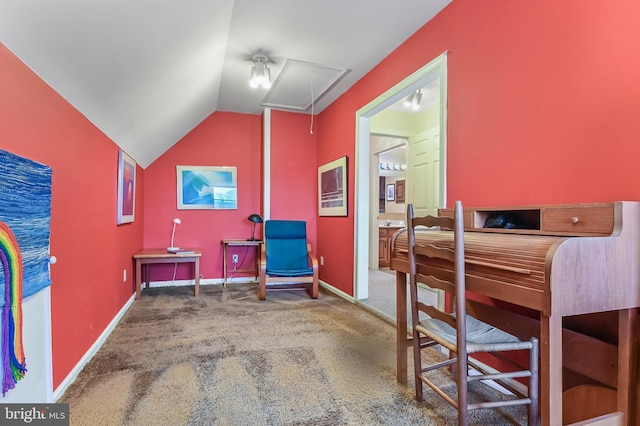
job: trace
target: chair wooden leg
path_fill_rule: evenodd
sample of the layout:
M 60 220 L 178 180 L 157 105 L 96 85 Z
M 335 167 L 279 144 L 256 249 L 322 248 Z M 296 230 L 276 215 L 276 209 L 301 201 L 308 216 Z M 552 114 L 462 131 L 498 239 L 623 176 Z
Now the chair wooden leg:
M 529 405 L 528 420 L 528 426 L 538 426 L 539 421 L 538 420 L 538 388 L 539 384 L 538 377 L 539 353 L 539 343 L 537 338 L 531 338 L 532 348 L 530 349 L 529 360 L 529 367 L 531 374 L 528 391 L 529 393 L 528 397 L 532 401 Z
M 468 421 L 468 379 L 467 379 L 469 372 L 467 361 L 467 356 L 462 356 L 458 352 L 457 357 L 458 357 L 456 365 L 458 370 L 456 377 L 458 397 L 458 426 L 466 426 Z
M 412 341 L 413 345 L 414 365 L 415 394 L 417 402 L 423 402 L 423 383 L 421 379 L 422 370 L 421 355 L 420 340 L 420 336 L 414 327 L 413 332 L 413 337 Z

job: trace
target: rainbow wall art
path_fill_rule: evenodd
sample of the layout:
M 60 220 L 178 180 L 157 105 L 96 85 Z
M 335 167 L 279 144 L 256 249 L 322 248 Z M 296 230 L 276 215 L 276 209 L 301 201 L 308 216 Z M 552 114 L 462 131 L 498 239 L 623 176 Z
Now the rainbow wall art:
M 4 304 L 2 310 L 2 394 L 5 395 L 7 391 L 14 388 L 16 383 L 24 377 L 26 370 L 25 357 L 22 344 L 22 294 L 23 268 L 22 255 L 14 234 L 5 223 L 0 222 L 0 261 L 4 276 Z
M 0 301 L 3 307 L 0 319 L 0 376 L 2 383 L 2 396 L 15 387 L 17 382 L 25 377 L 26 370 L 25 347 L 29 350 L 37 350 L 44 344 L 34 341 L 33 329 L 28 340 L 23 343 L 23 301 L 51 284 L 50 276 L 49 251 L 52 169 L 47 166 L 2 150 L 0 150 Z M 44 373 L 37 369 L 29 373 L 37 377 Z M 43 326 L 37 325 L 42 328 L 35 334 L 39 336 L 46 332 Z

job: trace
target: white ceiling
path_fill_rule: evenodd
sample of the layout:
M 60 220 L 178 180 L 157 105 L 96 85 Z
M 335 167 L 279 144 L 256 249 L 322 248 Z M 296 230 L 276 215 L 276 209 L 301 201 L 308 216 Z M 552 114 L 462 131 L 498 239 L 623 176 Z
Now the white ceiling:
M 146 167 L 214 111 L 229 111 L 260 115 L 264 100 L 293 98 L 291 104 L 308 104 L 308 97 L 314 96 L 313 113 L 319 113 L 453 0 L 148 0 L 63 0 L 49 1 L 27 0 L 0 0 L 0 41 L 61 95 L 142 166 Z M 250 58 L 255 52 L 269 55 L 272 80 L 276 81 L 286 62 L 314 64 L 318 66 L 347 70 L 341 79 L 331 85 L 323 96 L 315 99 L 318 88 L 311 88 L 303 94 L 297 93 L 298 88 L 277 92 L 284 84 L 274 86 L 269 93 L 263 89 L 251 89 L 248 84 L 251 63 Z

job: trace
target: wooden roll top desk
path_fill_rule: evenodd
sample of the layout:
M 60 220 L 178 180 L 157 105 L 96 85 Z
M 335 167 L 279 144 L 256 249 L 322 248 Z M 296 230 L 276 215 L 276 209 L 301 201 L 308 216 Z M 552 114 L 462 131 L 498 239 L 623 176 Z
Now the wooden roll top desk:
M 540 407 L 543 426 L 563 424 L 563 391 L 566 405 L 576 403 L 569 388 L 584 382 L 595 394 L 589 397 L 598 399 L 599 392 L 614 392 L 615 406 L 605 409 L 627 424 L 636 424 L 637 388 L 637 321 L 640 302 L 640 201 L 563 205 L 473 208 L 464 209 L 466 281 L 468 290 L 491 299 L 499 305 L 503 302 L 526 308 L 537 315 L 520 315 L 502 311 L 498 315 L 493 307 L 473 313 L 515 334 L 539 336 L 541 345 L 540 388 Z M 398 382 L 406 383 L 408 346 L 406 310 L 407 235 L 404 229 L 395 234 L 392 241 L 391 268 L 397 271 Z M 452 246 L 452 231 L 417 232 L 416 243 Z M 510 217 L 518 225 L 517 229 L 483 228 L 489 219 L 500 217 Z M 453 271 L 453 264 L 426 262 L 417 259 L 419 272 L 435 268 Z M 576 418 L 575 407 L 566 407 L 564 423 Z M 440 215 L 453 215 L 453 209 L 441 209 Z

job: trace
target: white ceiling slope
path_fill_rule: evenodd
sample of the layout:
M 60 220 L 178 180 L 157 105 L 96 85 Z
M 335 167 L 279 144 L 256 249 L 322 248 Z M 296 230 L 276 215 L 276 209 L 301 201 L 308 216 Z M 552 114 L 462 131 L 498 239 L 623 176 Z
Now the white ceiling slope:
M 310 97 L 315 113 L 319 113 L 453 0 L 135 0 L 63 0 L 49 1 L 27 0 L 0 0 L 0 41 L 71 104 L 145 168 L 214 111 L 230 111 L 259 115 L 266 105 L 290 105 L 289 109 L 311 111 Z M 343 70 L 339 78 L 328 81 L 324 95 L 319 94 L 321 87 L 309 87 L 304 94 L 298 93 L 302 88 L 293 83 L 305 80 L 289 71 L 270 91 L 249 88 L 250 58 L 255 52 L 269 55 L 272 81 L 276 82 L 286 63 L 317 65 L 319 70 L 332 69 Z

